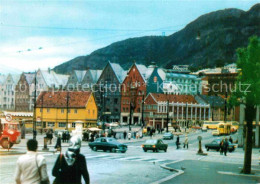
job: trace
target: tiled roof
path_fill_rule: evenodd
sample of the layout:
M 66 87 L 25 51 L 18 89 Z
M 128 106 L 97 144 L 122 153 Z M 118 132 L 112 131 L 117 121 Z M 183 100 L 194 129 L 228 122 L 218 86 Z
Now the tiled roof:
M 97 82 L 102 72 L 102 70 L 89 70 L 91 74 L 94 84 L 95 83 Z
M 115 73 L 115 74 L 117 77 L 119 82 L 122 83 L 125 78 L 127 74 L 127 71 L 123 70 L 123 69 L 120 65 L 115 63 L 110 63 L 110 62 L 108 63 L 112 66 L 111 67 Z
M 24 73 L 25 77 L 26 80 L 29 85 L 32 84 L 33 81 L 35 77 L 35 73 Z
M 50 107 L 62 108 L 66 108 L 67 106 L 67 96 L 69 96 L 69 100 L 68 107 L 73 108 L 85 108 L 86 105 L 90 96 L 91 96 L 91 92 L 88 92 L 79 91 L 75 92 L 41 92 L 41 93 L 37 99 L 37 107 L 45 107 L 52 108 Z M 43 100 L 43 104 L 42 102 Z
M 161 101 L 166 102 L 168 100 L 170 101 L 168 102 L 183 103 L 191 103 L 196 104 L 197 102 L 194 97 L 195 96 L 189 95 L 181 95 L 163 94 L 151 93 L 151 94 L 153 97 L 157 102 Z

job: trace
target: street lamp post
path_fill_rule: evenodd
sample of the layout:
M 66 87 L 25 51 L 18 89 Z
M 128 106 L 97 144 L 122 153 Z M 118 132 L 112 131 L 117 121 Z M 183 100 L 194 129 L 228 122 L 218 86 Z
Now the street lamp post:
M 69 92 L 67 92 L 67 96 L 66 101 L 67 99 L 66 104 L 66 111 L 67 109 L 66 113 L 67 111 L 66 116 L 66 130 L 68 130 L 68 122 L 69 124 L 68 119 L 68 115 L 69 105 L 69 101 L 70 95 L 69 97 Z
M 33 139 L 36 140 L 36 133 L 37 135 L 36 130 L 36 92 L 37 78 L 37 73 L 35 70 L 35 74 L 34 89 L 34 115 L 33 130 Z
M 168 93 L 166 93 L 167 101 L 167 110 L 166 123 L 166 132 L 168 132 L 168 128 L 169 118 L 169 104 Z

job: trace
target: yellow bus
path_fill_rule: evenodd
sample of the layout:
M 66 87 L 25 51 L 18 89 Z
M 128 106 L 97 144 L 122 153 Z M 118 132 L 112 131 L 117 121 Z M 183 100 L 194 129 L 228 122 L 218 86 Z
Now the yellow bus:
M 219 131 L 219 135 L 230 135 L 231 133 L 231 122 L 225 122 L 227 123 L 222 122 L 218 124 L 218 126 L 217 130 Z
M 203 128 L 212 129 L 217 129 L 218 128 L 218 124 L 222 122 L 220 121 L 204 121 L 203 126 Z

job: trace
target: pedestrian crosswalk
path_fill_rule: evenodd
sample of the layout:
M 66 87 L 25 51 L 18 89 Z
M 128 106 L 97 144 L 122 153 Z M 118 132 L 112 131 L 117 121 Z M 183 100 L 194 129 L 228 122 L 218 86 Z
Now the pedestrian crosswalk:
M 144 162 L 159 163 L 163 163 L 172 162 L 173 160 L 154 158 L 142 156 L 127 156 L 119 155 L 103 154 L 99 155 L 91 154 L 84 154 L 87 160 L 88 159 L 107 159 L 121 161 L 133 161 Z

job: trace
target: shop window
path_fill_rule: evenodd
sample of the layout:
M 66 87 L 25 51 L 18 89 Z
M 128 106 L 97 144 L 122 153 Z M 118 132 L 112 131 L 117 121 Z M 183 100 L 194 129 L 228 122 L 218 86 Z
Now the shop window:
M 58 127 L 63 128 L 67 127 L 66 126 L 66 123 L 62 122 L 59 122 Z

